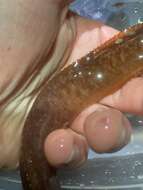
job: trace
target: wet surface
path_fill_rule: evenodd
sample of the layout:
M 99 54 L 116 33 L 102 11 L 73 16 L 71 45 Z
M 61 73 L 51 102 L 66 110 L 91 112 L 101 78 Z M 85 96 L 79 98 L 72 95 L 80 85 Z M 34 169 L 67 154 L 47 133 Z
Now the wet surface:
M 89 155 L 89 159 L 85 166 L 80 169 L 68 172 L 69 171 L 62 171 L 61 183 L 64 189 L 98 189 L 130 189 L 134 189 L 139 190 L 143 189 L 143 131 L 143 117 L 139 117 L 128 115 L 134 127 L 134 135 L 132 138 L 131 143 L 120 151 L 116 153 L 112 154 L 106 154 L 102 155 L 96 154 L 90 151 Z M 135 23 L 143 22 L 143 1 L 131 0 L 101 0 L 77 0 L 72 7 L 79 14 L 86 17 L 103 21 L 112 26 L 116 28 L 121 30 L 126 27 Z M 21 183 L 18 170 L 14 172 L 6 171 L 0 171 L 0 190 L 21 190 Z
M 143 143 L 143 118 L 135 116 L 127 115 L 131 123 L 134 127 L 133 128 L 134 132 L 130 143 L 125 147 L 121 150 L 115 153 L 109 154 L 96 154 L 90 151 L 89 158 L 86 164 L 82 167 L 76 170 L 71 171 L 65 170 L 59 172 L 59 177 L 61 180 L 61 184 L 64 189 L 68 189 L 72 190 L 77 189 L 114 189 L 135 189 L 133 190 L 143 189 L 143 147 L 142 149 Z
M 121 156 L 109 158 L 98 158 L 88 161 L 86 165 L 81 169 L 76 170 L 68 172 L 63 172 L 64 178 L 63 182 L 62 180 L 62 185 L 65 189 L 69 189 L 69 185 L 71 190 L 72 189 L 103 189 L 128 188 L 134 188 L 132 187 L 138 188 L 143 186 L 143 154 L 135 154 L 137 155 Z M 91 172 L 86 172 L 89 171 Z
M 0 190 L 21 190 L 22 188 L 21 182 L 20 178 L 19 171 L 1 171 L 0 174 Z

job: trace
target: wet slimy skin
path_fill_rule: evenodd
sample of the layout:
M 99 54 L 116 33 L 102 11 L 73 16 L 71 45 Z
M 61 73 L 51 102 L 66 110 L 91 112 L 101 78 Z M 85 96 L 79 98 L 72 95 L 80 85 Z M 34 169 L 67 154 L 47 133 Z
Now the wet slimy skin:
M 20 161 L 20 169 L 24 190 L 60 190 L 56 177 L 56 169 L 49 164 L 44 153 L 44 142 L 49 133 L 56 129 L 63 128 L 68 128 L 80 112 L 87 107 L 99 101 L 106 96 L 111 94 L 123 86 L 126 82 L 132 78 L 143 74 L 143 23 L 138 25 L 134 26 L 119 34 L 99 48 L 91 52 L 87 55 L 57 74 L 44 86 L 36 100 L 26 121 L 25 126 L 23 131 L 21 152 Z

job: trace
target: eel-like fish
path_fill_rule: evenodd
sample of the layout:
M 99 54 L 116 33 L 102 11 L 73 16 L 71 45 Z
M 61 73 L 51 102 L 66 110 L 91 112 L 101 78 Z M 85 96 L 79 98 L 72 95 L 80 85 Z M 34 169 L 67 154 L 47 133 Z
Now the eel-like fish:
M 24 190 L 59 190 L 60 188 L 56 175 L 56 169 L 49 164 L 44 154 L 44 143 L 45 139 L 49 133 L 56 129 L 63 128 L 68 128 L 79 113 L 85 108 L 90 105 L 100 101 L 104 97 L 113 93 L 124 85 L 128 81 L 132 78 L 143 74 L 143 24 L 138 24 L 120 33 L 103 45 L 89 53 L 82 58 L 55 75 L 52 79 L 48 81 L 39 94 L 29 114 L 24 127 L 22 138 L 22 143 L 20 161 L 20 168 L 23 186 Z

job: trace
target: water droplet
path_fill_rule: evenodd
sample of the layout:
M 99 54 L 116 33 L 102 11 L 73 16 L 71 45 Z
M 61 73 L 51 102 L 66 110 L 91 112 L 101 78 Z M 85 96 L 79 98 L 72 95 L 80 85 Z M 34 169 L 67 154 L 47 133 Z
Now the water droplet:
M 59 146 L 62 148 L 65 146 L 62 144 Z
M 87 55 L 86 60 L 89 61 L 90 59 L 89 55 L 88 57 Z
M 121 172 L 124 174 L 126 174 L 126 171 Z
M 107 170 L 105 171 L 105 175 L 111 175 L 113 173 L 111 171 Z
M 141 166 L 143 164 L 139 161 L 135 161 L 135 166 Z
M 103 74 L 99 72 L 99 73 L 96 74 L 96 79 L 103 79 Z
M 143 17 L 141 17 L 138 19 L 138 23 L 143 23 Z
M 85 185 L 84 184 L 80 184 L 80 187 L 84 187 Z
M 139 59 L 143 59 L 143 55 L 139 55 L 138 57 Z
M 93 18 L 96 19 L 101 18 L 103 14 L 102 13 L 101 11 L 98 11 L 93 14 Z
M 28 163 L 31 164 L 32 164 L 32 160 L 30 159 L 28 159 Z
M 137 14 L 139 10 L 136 6 L 134 9 L 134 13 Z
M 111 179 L 110 182 L 113 183 L 114 183 L 114 179 Z
M 130 30 L 131 31 L 127 30 L 124 30 L 124 31 L 126 35 L 127 36 L 131 36 L 135 34 L 135 32 Z
M 139 179 L 143 179 L 143 175 L 138 175 L 137 178 Z
M 105 129 L 108 130 L 109 130 L 109 126 L 107 125 L 105 125 Z
M 132 179 L 135 179 L 135 176 L 131 176 L 128 178 Z
M 97 52 L 94 50 L 93 53 L 94 54 L 96 55 Z
M 29 178 L 29 175 L 26 171 L 26 177 Z
M 74 67 L 77 67 L 78 63 L 78 62 L 77 60 L 74 64 Z
M 143 120 L 138 120 L 138 123 L 143 124 Z M 143 39 L 142 42 L 143 44 Z
M 116 40 L 115 43 L 115 44 L 119 44 L 123 43 L 124 40 L 121 38 L 120 38 Z
M 75 78 L 79 75 L 76 74 L 75 73 L 73 77 Z

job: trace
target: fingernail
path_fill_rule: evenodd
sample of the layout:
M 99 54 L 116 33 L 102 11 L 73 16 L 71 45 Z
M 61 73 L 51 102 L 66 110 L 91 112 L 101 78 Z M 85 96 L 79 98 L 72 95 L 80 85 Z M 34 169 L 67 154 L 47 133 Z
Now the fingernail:
M 69 157 L 65 162 L 65 166 L 69 165 L 68 166 L 69 168 L 69 166 L 73 168 L 74 167 L 76 167 L 82 164 L 85 160 L 86 159 L 84 154 L 82 153 L 82 149 L 81 151 L 77 145 L 74 145 L 73 149 L 70 156 Z

